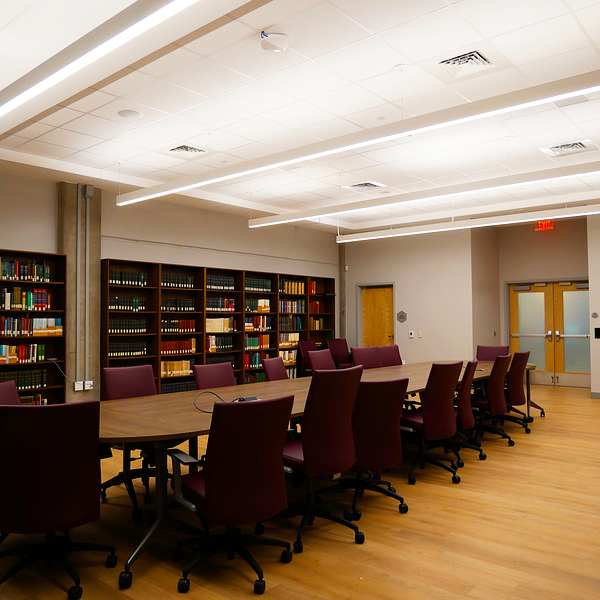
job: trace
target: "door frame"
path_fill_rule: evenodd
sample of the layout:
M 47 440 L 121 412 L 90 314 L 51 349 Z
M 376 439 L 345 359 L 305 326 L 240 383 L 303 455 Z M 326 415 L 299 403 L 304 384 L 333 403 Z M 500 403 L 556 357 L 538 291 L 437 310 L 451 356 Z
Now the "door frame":
M 394 343 L 396 345 L 396 318 L 395 320 L 396 309 L 395 282 L 391 281 L 386 282 L 381 282 L 357 283 L 355 288 L 356 300 L 356 334 L 355 347 L 363 343 L 358 341 L 363 339 L 362 314 L 362 288 L 385 287 L 392 287 L 392 309 L 394 317 L 393 325 Z

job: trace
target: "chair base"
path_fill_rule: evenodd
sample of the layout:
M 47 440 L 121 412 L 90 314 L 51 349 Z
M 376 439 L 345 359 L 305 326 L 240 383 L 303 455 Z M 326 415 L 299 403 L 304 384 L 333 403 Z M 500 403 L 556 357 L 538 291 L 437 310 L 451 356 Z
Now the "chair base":
M 261 595 L 265 590 L 266 586 L 263 576 L 263 570 L 248 549 L 249 545 L 259 545 L 274 546 L 283 548 L 280 557 L 281 562 L 288 563 L 292 560 L 292 555 L 290 543 L 278 539 L 249 534 L 243 534 L 239 528 L 227 527 L 225 533 L 216 535 L 210 533 L 178 542 L 175 557 L 180 558 L 184 546 L 196 544 L 200 546 L 200 554 L 183 570 L 182 575 L 178 583 L 178 590 L 181 594 L 189 591 L 190 585 L 189 574 L 204 560 L 216 554 L 224 552 L 228 559 L 232 560 L 236 554 L 242 557 L 252 568 L 258 577 L 254 583 L 254 592 Z
M 68 600 L 79 600 L 83 592 L 79 575 L 74 567 L 67 557 L 68 553 L 78 551 L 100 551 L 109 553 L 104 564 L 109 568 L 115 567 L 117 563 L 117 558 L 114 547 L 107 545 L 92 543 L 72 541 L 67 533 L 58 537 L 53 533 L 47 533 L 44 542 L 26 544 L 21 546 L 5 550 L 0 552 L 0 557 L 25 555 L 6 571 L 0 574 L 0 585 L 26 567 L 42 559 L 47 565 L 51 565 L 58 561 L 75 583 L 68 591 Z M 0 544 L 5 540 L 8 534 L 3 534 L 0 538 Z
M 408 474 L 408 483 L 413 486 L 416 482 L 414 472 L 417 466 L 424 470 L 426 463 L 435 465 L 447 471 L 452 474 L 452 483 L 458 484 L 461 480 L 460 476 L 456 474 L 459 467 L 462 466 L 462 460 L 458 451 L 457 445 L 448 440 L 440 440 L 427 445 L 420 439 L 418 455 L 411 464 Z M 460 462 L 455 463 L 452 458 L 436 455 L 429 451 L 435 448 L 446 448 L 452 451 Z
M 500 422 L 501 426 L 503 423 L 506 417 L 491 417 L 491 424 L 487 424 L 483 422 L 483 420 L 479 423 L 477 433 L 477 438 L 483 438 L 484 433 L 487 432 L 492 433 L 498 435 L 502 438 L 507 440 L 509 446 L 514 446 L 515 442 L 514 441 L 509 434 L 504 431 L 501 427 L 496 426 L 496 423 Z

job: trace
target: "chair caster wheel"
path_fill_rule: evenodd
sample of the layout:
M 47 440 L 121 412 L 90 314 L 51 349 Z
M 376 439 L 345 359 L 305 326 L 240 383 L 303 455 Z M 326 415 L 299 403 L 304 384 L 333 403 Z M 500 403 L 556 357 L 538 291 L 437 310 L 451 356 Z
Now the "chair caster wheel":
M 182 561 L 183 557 L 183 550 L 179 547 L 178 547 L 173 550 L 172 557 L 172 559 L 176 562 Z
M 460 483 L 461 479 L 460 476 L 456 475 L 453 475 L 452 478 L 452 483 L 456 484 Z
M 523 419 L 525 423 L 532 423 L 534 420 L 534 418 L 530 416 L 528 417 L 526 417 Z
M 284 549 L 281 553 L 280 558 L 280 562 L 285 563 L 290 563 L 292 559 L 293 555 L 290 549 Z
M 528 427 L 526 427 L 524 431 L 525 431 L 526 434 L 530 434 L 531 433 L 531 429 Z
M 298 554 L 303 552 L 303 546 L 302 542 L 296 541 L 294 541 L 293 546 L 293 552 L 297 554 Z
M 116 554 L 109 554 L 106 559 L 105 564 L 106 568 L 113 568 L 116 566 L 118 558 Z
M 264 593 L 266 588 L 266 583 L 264 579 L 256 579 L 254 583 L 254 593 L 260 595 Z
M 408 512 L 408 508 L 407 504 L 403 503 L 402 503 L 400 504 L 399 505 L 399 512 L 402 514 L 404 514 Z
M 133 576 L 131 571 L 122 571 L 119 575 L 118 584 L 120 589 L 127 589 L 131 587 Z
M 541 417 L 545 417 L 546 415 L 544 410 L 542 410 L 540 414 Z
M 362 512 L 359 510 L 349 511 L 351 510 L 345 510 L 343 516 L 345 520 L 349 521 L 360 520 L 361 516 L 362 516 Z
M 480 453 L 479 456 L 479 460 L 486 460 L 487 456 L 485 453 Z
M 259 535 L 259 536 L 263 535 L 265 531 L 265 527 L 263 523 L 256 523 L 254 531 L 255 535 Z
M 410 485 L 414 485 L 416 482 L 416 480 L 414 476 L 409 476 L 408 479 L 408 484 Z
M 68 600 L 78 600 L 82 597 L 83 591 L 82 587 L 80 586 L 71 586 L 68 590 Z
M 365 536 L 363 532 L 358 531 L 358 532 L 355 533 L 355 543 L 358 544 L 363 544 L 365 540 Z
M 190 587 L 190 580 L 187 578 L 183 578 L 183 577 L 179 579 L 177 587 L 179 593 L 186 593 L 189 591 Z
M 510 446 L 514 446 L 515 444 L 514 440 L 510 439 L 508 441 L 508 445 Z
M 458 460 L 456 464 L 457 468 L 461 468 L 464 467 L 464 462 L 461 458 L 460 460 Z

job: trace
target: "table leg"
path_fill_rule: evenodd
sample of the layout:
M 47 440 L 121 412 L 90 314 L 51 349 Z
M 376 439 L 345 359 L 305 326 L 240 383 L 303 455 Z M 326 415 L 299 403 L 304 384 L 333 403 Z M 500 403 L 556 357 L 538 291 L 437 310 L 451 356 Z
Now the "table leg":
M 530 423 L 534 419 L 530 415 L 530 406 L 540 410 L 540 416 L 545 418 L 545 413 L 544 408 L 532 401 L 530 397 L 530 371 L 526 369 L 526 389 L 527 411 L 527 418 Z

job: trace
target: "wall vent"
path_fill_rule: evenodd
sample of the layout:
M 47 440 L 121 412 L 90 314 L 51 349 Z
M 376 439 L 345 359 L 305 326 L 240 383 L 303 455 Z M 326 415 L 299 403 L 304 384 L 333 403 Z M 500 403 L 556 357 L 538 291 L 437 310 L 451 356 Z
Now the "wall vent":
M 598 150 L 598 147 L 590 140 L 582 140 L 584 141 L 579 141 L 561 144 L 546 148 L 539 148 L 547 155 L 553 157 L 565 156 L 590 151 Z
M 169 149 L 170 152 L 176 152 L 197 153 L 201 153 L 205 152 L 204 150 L 187 145 L 182 145 Z
M 369 190 L 367 189 L 386 187 L 386 184 L 374 181 L 365 181 L 367 182 L 362 182 L 354 184 L 342 186 L 342 187 L 347 189 L 364 190 Z
M 467 53 L 441 61 L 439 64 L 443 69 L 453 77 L 457 78 L 475 74 L 495 66 L 490 61 L 478 51 L 472 51 Z

